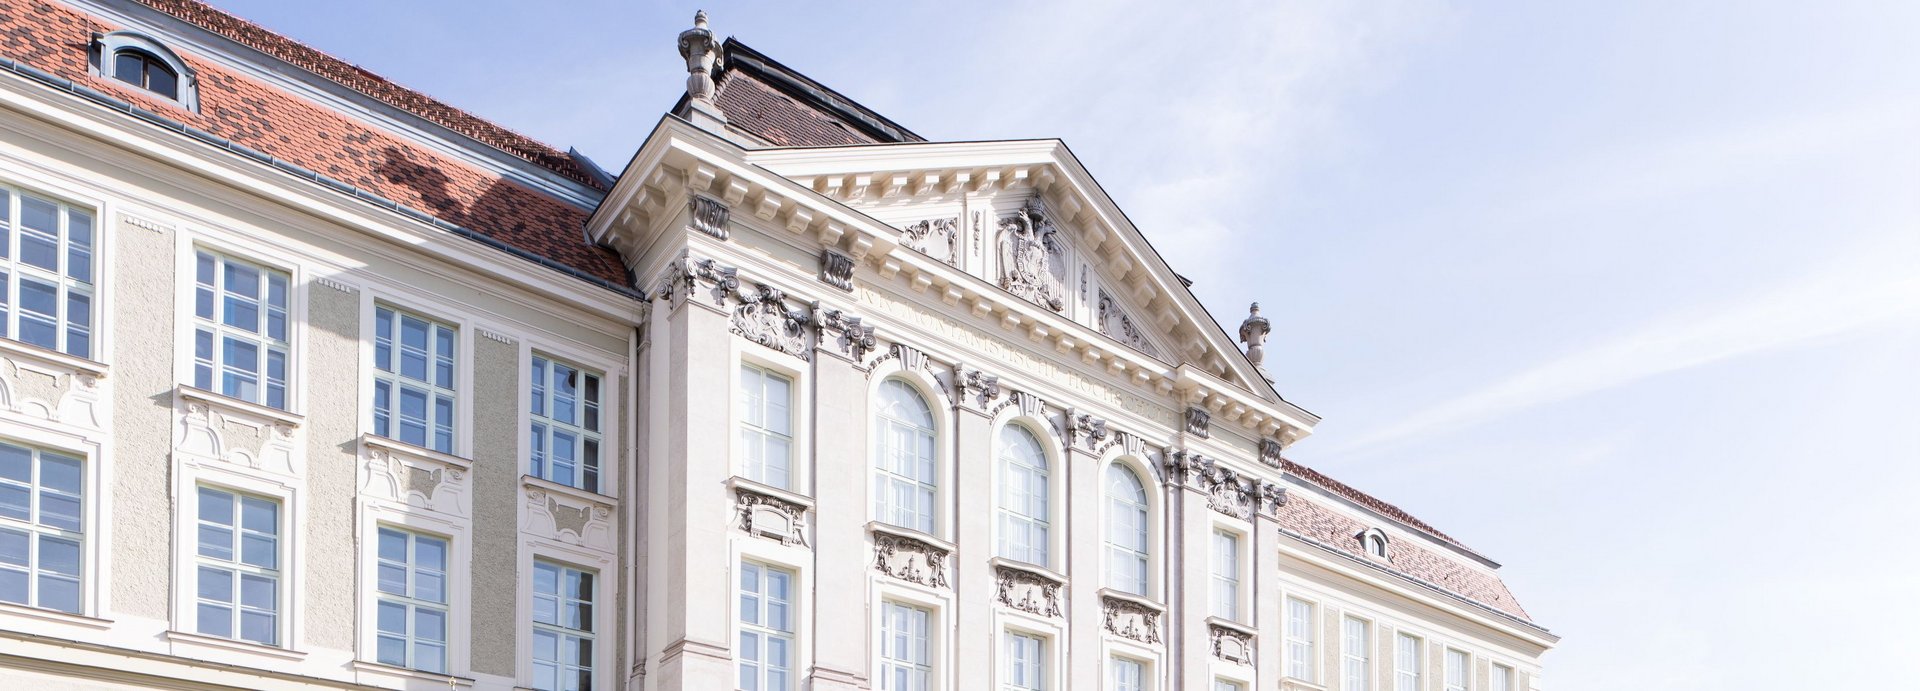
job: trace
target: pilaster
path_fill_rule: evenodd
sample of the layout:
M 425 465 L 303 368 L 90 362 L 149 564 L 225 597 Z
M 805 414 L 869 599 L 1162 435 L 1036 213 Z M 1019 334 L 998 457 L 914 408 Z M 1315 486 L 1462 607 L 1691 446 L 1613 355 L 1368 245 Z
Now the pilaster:
M 1064 570 L 1068 577 L 1068 621 L 1073 623 L 1068 632 L 1068 677 L 1073 688 L 1098 688 L 1104 676 L 1101 626 L 1096 625 L 1098 614 L 1104 611 L 1099 595 L 1105 576 L 1101 566 L 1101 552 L 1105 544 L 1099 512 L 1104 499 L 1101 457 L 1093 451 L 1095 441 L 1089 431 L 1082 431 L 1076 423 L 1080 416 L 1070 410 L 1065 417 L 1068 444 L 1064 472 L 1066 485 L 1067 557 Z M 1101 438 L 1107 433 L 1103 421 L 1100 425 Z
M 948 479 L 955 484 L 955 516 L 970 520 L 955 520 L 955 625 L 954 659 L 971 662 L 958 665 L 955 689 L 990 689 L 995 675 L 992 660 L 999 660 L 995 647 L 998 633 L 993 630 L 993 599 L 997 588 L 989 559 L 994 555 L 991 527 L 994 517 L 996 495 L 991 472 L 981 472 L 996 463 L 987 404 L 1000 393 L 996 380 L 991 387 L 968 385 L 968 381 L 984 382 L 987 375 L 956 365 L 952 376 L 955 395 L 954 463 Z
M 868 380 L 838 346 L 823 341 L 815 350 L 813 408 L 817 429 L 831 433 L 814 434 L 815 534 L 834 537 L 818 540 L 814 547 L 816 582 L 814 629 L 814 667 L 809 672 L 812 690 L 870 689 L 867 667 L 869 636 L 847 635 L 850 621 L 872 621 L 867 575 L 872 563 L 869 540 L 864 538 L 870 502 L 866 493 L 871 473 L 868 451 Z

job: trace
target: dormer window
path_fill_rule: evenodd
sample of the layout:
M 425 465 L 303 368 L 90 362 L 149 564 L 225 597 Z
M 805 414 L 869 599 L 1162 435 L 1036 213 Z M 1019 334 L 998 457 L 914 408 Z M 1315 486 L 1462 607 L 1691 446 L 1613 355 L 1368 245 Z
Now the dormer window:
M 161 43 L 145 35 L 127 30 L 95 35 L 90 54 L 90 68 L 96 75 L 120 81 L 172 101 L 189 110 L 198 111 L 195 73 L 178 55 Z
M 1369 529 L 1356 536 L 1361 543 L 1366 554 L 1371 557 L 1382 560 L 1388 560 L 1387 544 L 1388 540 L 1384 533 L 1378 529 Z
M 178 74 L 159 59 L 143 51 L 132 49 L 124 49 L 115 54 L 113 74 L 114 78 L 174 100 L 178 100 Z

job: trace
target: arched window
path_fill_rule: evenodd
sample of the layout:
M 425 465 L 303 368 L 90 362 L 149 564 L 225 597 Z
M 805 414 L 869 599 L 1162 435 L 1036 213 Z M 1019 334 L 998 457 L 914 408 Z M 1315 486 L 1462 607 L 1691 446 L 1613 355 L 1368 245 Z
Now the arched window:
M 1028 429 L 1016 425 L 1007 425 L 1000 434 L 999 453 L 1002 469 L 999 509 L 1000 525 L 998 551 L 1000 557 L 1042 566 L 1049 566 L 1050 524 L 1049 466 L 1040 442 Z
M 1107 586 L 1122 592 L 1143 596 L 1148 595 L 1149 551 L 1149 508 L 1143 484 L 1131 469 L 1119 462 L 1108 465 L 1105 481 L 1107 508 Z
M 1388 559 L 1387 547 L 1388 541 L 1384 533 L 1378 529 L 1370 529 L 1363 532 L 1359 537 L 1367 554 L 1373 557 L 1381 559 Z
M 875 516 L 878 521 L 933 534 L 936 474 L 934 418 L 923 397 L 909 384 L 896 378 L 881 383 L 878 394 L 875 425 L 874 455 L 875 477 Z
M 133 49 L 122 49 L 114 55 L 113 77 L 117 79 L 173 100 L 178 100 L 178 74 L 160 59 L 144 51 Z

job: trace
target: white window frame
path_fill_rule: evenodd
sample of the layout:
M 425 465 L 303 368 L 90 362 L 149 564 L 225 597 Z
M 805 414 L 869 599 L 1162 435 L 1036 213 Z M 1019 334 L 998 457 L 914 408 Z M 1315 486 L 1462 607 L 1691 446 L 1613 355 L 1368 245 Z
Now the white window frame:
M 199 112 L 196 72 L 170 48 L 159 41 L 140 32 L 122 30 L 97 35 L 90 46 L 89 70 L 92 75 L 116 80 L 116 57 L 121 52 L 129 50 L 145 53 L 165 65 L 176 74 L 176 95 L 172 98 L 123 81 L 116 82 L 148 94 L 157 101 L 168 102 L 195 113 Z
M 275 498 L 213 483 L 200 483 L 194 487 L 194 514 L 189 518 L 195 527 L 190 540 L 195 556 L 192 566 L 195 575 L 190 583 L 182 586 L 193 590 L 194 609 L 184 614 L 192 619 L 191 631 L 197 635 L 221 638 L 268 647 L 287 647 L 285 619 L 290 592 L 285 586 L 283 539 L 293 526 L 286 520 L 286 506 Z M 270 610 L 274 621 L 272 641 L 262 641 L 244 638 L 244 615 L 248 608 L 244 603 L 243 582 L 248 575 L 272 579 L 275 606 Z M 265 502 L 274 507 L 273 554 L 274 566 L 270 568 L 244 562 L 245 535 L 253 531 L 244 524 L 244 505 L 249 500 Z M 228 542 L 234 552 L 231 559 L 221 559 L 200 554 L 200 529 L 209 524 L 201 518 L 208 492 L 226 495 L 232 499 L 231 522 L 223 525 L 231 530 Z M 223 602 L 229 609 L 229 634 L 223 635 L 202 631 L 199 606 L 204 600 L 205 585 L 201 579 L 203 567 L 231 572 L 229 598 Z
M 1156 499 L 1151 473 L 1144 473 L 1141 467 L 1129 459 L 1115 458 L 1105 463 L 1099 479 L 1101 488 L 1103 585 L 1116 591 L 1152 599 L 1157 591 L 1156 560 L 1159 531 Z M 1143 522 L 1139 531 L 1142 542 L 1142 551 L 1113 542 L 1114 532 L 1118 523 L 1118 503 L 1112 495 L 1107 476 L 1115 467 L 1127 471 L 1141 488 L 1141 500 L 1138 518 Z M 1119 582 L 1123 575 L 1117 569 L 1137 566 L 1143 571 L 1138 591 L 1121 586 Z
M 361 623 L 356 629 L 357 668 L 377 675 L 394 669 L 386 676 L 401 684 L 416 671 L 401 670 L 377 663 L 377 600 L 381 595 L 377 587 L 377 541 L 379 527 L 392 527 L 443 538 L 448 541 L 447 590 L 447 642 L 446 665 L 450 676 L 470 676 L 471 614 L 471 522 L 466 518 L 393 502 L 371 500 L 362 495 L 357 521 L 362 546 L 369 546 L 357 560 L 358 619 Z
M 873 687 L 878 691 L 928 691 L 942 687 L 938 675 L 938 647 L 939 610 L 918 603 L 882 596 L 874 655 L 879 664 Z M 893 615 L 897 609 L 924 616 L 919 632 L 908 632 L 909 637 L 918 637 L 922 660 L 899 656 L 892 643 L 895 638 Z M 905 671 L 911 678 L 905 685 L 893 685 L 895 671 Z M 910 680 L 914 674 L 924 677 L 924 682 L 917 684 Z
M 188 253 L 189 269 L 183 281 L 188 311 L 182 315 L 188 324 L 186 360 L 188 364 L 187 381 L 196 388 L 230 398 L 286 412 L 296 411 L 296 369 L 299 365 L 295 346 L 304 315 L 297 300 L 301 284 L 295 271 L 245 252 L 235 252 L 206 242 L 194 241 Z M 224 277 L 226 267 L 237 264 L 259 272 L 257 316 L 261 331 L 253 332 L 225 324 L 227 290 Z M 228 366 L 223 345 L 230 339 L 248 343 L 258 348 L 258 369 L 255 374 L 258 399 L 227 392 L 223 383 Z M 271 298 L 272 278 L 277 274 L 286 279 L 285 338 L 275 339 L 271 334 L 272 311 Z M 212 318 L 199 316 L 197 304 L 200 287 L 198 267 L 202 253 L 213 259 Z M 281 406 L 271 404 L 271 357 L 277 352 L 283 357 L 285 371 Z M 209 332 L 211 340 L 209 353 L 204 359 L 198 355 L 198 336 L 203 329 Z M 210 375 L 204 386 L 199 380 L 199 370 L 204 362 Z
M 1518 691 L 1514 688 L 1517 677 L 1514 667 L 1496 662 L 1491 664 L 1490 681 L 1490 691 Z
M 1056 637 L 1022 628 L 1008 627 L 1002 629 L 998 646 L 997 687 L 1001 691 L 1044 691 L 1055 688 L 1056 681 L 1055 664 L 1057 654 L 1054 649 Z M 1036 674 L 1037 685 L 1031 684 L 1015 685 L 1013 667 L 1022 661 L 1015 659 L 1013 646 L 1016 638 L 1037 641 L 1036 652 L 1038 660 L 1032 663 Z
M 1473 656 L 1470 652 L 1456 648 L 1448 647 L 1444 649 L 1444 659 L 1442 683 L 1445 691 L 1473 691 Z
M 522 533 L 519 548 L 517 602 L 518 621 L 516 626 L 517 686 L 532 688 L 533 682 L 533 578 L 535 561 L 542 561 L 595 573 L 601 585 L 597 586 L 594 625 L 596 640 L 592 680 L 595 689 L 612 688 L 617 674 L 612 668 L 615 615 L 613 580 L 619 569 L 613 554 L 593 548 L 570 544 Z M 529 362 L 523 349 L 521 367 L 527 367 Z M 522 370 L 523 394 L 527 371 Z M 523 508 L 520 520 L 526 520 Z
M 1107 688 L 1113 691 L 1150 691 L 1154 688 L 1151 662 L 1131 656 L 1114 654 L 1107 657 L 1105 675 L 1107 679 Z M 1122 665 L 1131 665 L 1137 674 L 1128 686 L 1128 680 L 1122 678 Z
M 97 617 L 111 611 L 112 555 L 113 465 L 109 457 L 108 434 L 96 431 L 67 430 L 65 426 L 0 419 L 0 438 L 12 444 L 83 459 L 82 544 L 81 613 L 75 614 L 0 602 L 0 626 L 14 630 L 81 640 L 105 628 L 110 623 Z
M 370 543 L 375 574 L 372 594 L 375 610 L 372 629 L 375 637 L 373 662 L 437 675 L 450 675 L 453 671 L 453 630 L 452 626 L 454 554 L 453 538 L 400 525 L 382 523 L 374 526 L 374 540 Z M 392 663 L 380 659 L 381 642 L 389 636 L 381 628 L 380 613 L 387 602 L 404 608 L 406 633 L 400 639 L 403 649 L 401 663 Z M 424 540 L 437 541 L 442 545 L 442 563 L 439 570 L 441 601 L 419 598 L 416 587 L 421 579 L 435 575 L 432 570 L 417 562 L 417 546 Z M 441 616 L 441 639 L 436 642 L 422 639 L 417 630 L 418 621 L 415 615 L 421 610 L 436 612 Z M 405 562 L 390 562 L 381 551 L 388 532 L 398 534 L 406 541 Z M 383 572 L 390 563 L 404 572 L 404 593 L 393 593 L 384 589 Z M 421 660 L 416 657 L 422 647 L 436 644 L 440 647 L 440 670 L 428 669 L 420 666 Z
M 791 566 L 744 556 L 736 562 L 731 587 L 735 608 L 733 622 L 735 633 L 732 639 L 737 643 L 745 633 L 759 636 L 761 642 L 756 651 L 762 658 L 751 662 L 757 666 L 756 685 L 760 691 L 793 691 L 802 687 L 806 667 L 802 665 L 799 633 L 805 627 L 802 618 L 802 603 L 800 570 Z M 749 570 L 757 573 L 755 587 L 757 596 L 755 618 L 763 623 L 766 604 L 766 574 L 769 569 L 787 575 L 788 630 L 779 630 L 760 623 L 750 624 L 745 621 L 747 613 L 737 608 L 746 595 L 741 584 Z M 788 666 L 785 670 L 786 683 L 779 687 L 768 686 L 765 640 L 784 640 L 788 645 Z M 742 667 L 750 662 L 741 657 L 744 651 L 736 647 L 731 679 L 738 680 Z
M 605 659 L 600 610 L 611 605 L 603 571 L 558 560 L 537 557 L 530 560 L 529 574 L 536 577 L 543 565 L 556 571 L 555 612 L 564 612 L 570 602 L 586 602 L 595 616 L 584 622 L 593 629 L 578 629 L 558 623 L 544 623 L 535 619 L 535 609 L 528 609 L 525 618 L 532 640 L 544 632 L 556 637 L 556 682 L 570 670 L 580 670 L 579 665 L 569 662 L 563 652 L 568 640 L 582 641 L 591 646 L 592 652 L 587 669 L 590 679 L 597 679 L 606 672 L 602 669 Z M 571 574 L 591 576 L 593 589 L 588 598 L 573 598 L 567 595 L 564 585 Z M 529 674 L 535 676 L 527 685 L 538 691 L 557 691 L 559 687 L 543 690 L 538 684 L 538 644 L 534 643 L 526 653 L 529 660 Z M 530 602 L 536 602 L 547 595 L 536 591 L 537 581 L 529 580 L 526 589 L 530 594 Z
M 921 386 L 912 378 L 897 376 L 882 377 L 872 396 L 874 403 L 871 420 L 874 430 L 872 442 L 872 463 L 874 519 L 883 523 L 932 535 L 940 535 L 940 479 L 942 475 L 939 414 Z M 927 438 L 931 456 L 922 460 L 928 465 L 926 478 L 918 478 L 903 474 L 893 467 L 888 451 L 898 452 L 888 441 L 896 427 L 914 434 L 916 441 Z M 908 421 L 898 420 L 881 412 L 882 394 L 888 387 L 898 385 L 917 398 L 928 414 L 928 425 L 922 428 Z M 899 491 L 912 491 L 924 505 L 910 516 L 903 515 L 904 510 L 895 499 Z
M 618 429 L 619 419 L 609 400 L 618 380 L 605 368 L 598 368 L 536 346 L 523 361 L 527 369 L 522 379 L 526 421 L 522 428 L 526 445 L 523 455 L 523 472 L 532 477 L 600 494 L 611 495 L 616 481 L 611 470 L 615 466 L 616 446 L 608 443 L 609 431 Z M 564 366 L 578 373 L 582 379 L 576 386 L 575 421 L 571 423 L 561 421 L 552 415 L 557 401 L 552 384 L 556 366 Z M 573 434 L 574 482 L 564 482 L 555 478 L 553 459 L 556 433 Z M 590 441 L 597 447 L 592 472 L 593 481 L 589 484 L 585 452 Z M 587 400 L 587 377 L 597 377 L 598 401 Z M 590 409 L 597 409 L 599 430 L 587 430 L 586 417 Z M 538 468 L 534 468 L 534 451 L 536 438 L 542 459 Z M 536 396 L 541 398 L 541 413 L 535 413 L 532 402 Z M 536 387 L 532 381 L 535 376 L 542 377 L 542 386 Z M 537 434 L 532 430 L 535 424 L 543 425 L 543 431 Z
M 1059 470 L 1061 455 L 1051 436 L 1042 431 L 1049 428 L 1024 417 L 995 426 L 992 437 L 993 451 L 995 518 L 993 528 L 995 539 L 995 556 L 1050 569 L 1059 555 L 1064 527 L 1059 519 L 1063 488 Z M 1044 497 L 1046 504 L 1045 515 L 1037 518 L 1009 508 L 1007 502 L 1012 461 L 1003 452 L 1002 436 L 1017 426 L 1036 440 L 1047 483 Z M 1038 547 L 1028 543 L 1026 553 L 1014 555 L 1009 528 L 1016 521 L 1026 524 L 1029 530 L 1037 523 L 1047 532 L 1045 538 Z M 1033 558 L 1035 549 L 1044 550 L 1038 559 Z
M 466 401 L 462 392 L 468 385 L 462 374 L 469 357 L 464 331 L 458 324 L 388 300 L 378 300 L 371 305 L 374 313 L 368 339 L 372 361 L 367 370 L 372 378 L 369 395 L 374 397 L 368 405 L 371 429 L 374 434 L 402 443 L 414 444 L 403 440 L 400 430 L 400 391 L 403 387 L 422 390 L 427 396 L 423 443 L 413 445 L 451 455 L 462 455 Z M 409 318 L 423 322 L 427 325 L 427 380 L 413 379 L 402 374 L 398 366 L 403 346 L 400 337 L 403 321 Z M 447 443 L 444 449 L 437 445 L 435 403 L 443 396 L 451 405 L 446 421 Z M 451 371 L 446 387 L 433 380 L 441 359 L 447 360 Z M 389 339 L 389 360 L 396 365 L 392 370 L 384 369 L 379 354 L 379 344 L 382 338 Z M 379 314 L 384 311 L 392 315 L 389 325 L 390 333 L 380 333 Z M 442 330 L 449 333 L 452 342 L 445 344 L 450 352 L 441 352 L 440 341 L 434 336 Z M 388 387 L 388 399 L 384 411 L 378 400 L 377 389 L 382 383 Z M 378 427 L 383 412 L 389 423 L 385 434 Z
M 1343 691 L 1371 691 L 1373 678 L 1372 652 L 1373 624 L 1370 620 L 1351 615 L 1342 617 L 1341 638 L 1341 675 Z M 1356 643 L 1354 632 L 1356 624 L 1359 635 Z
M 0 529 L 25 536 L 27 562 L 19 570 L 11 566 L 0 567 L 9 572 L 23 573 L 27 584 L 23 602 L 3 604 L 78 617 L 90 613 L 90 598 L 92 563 L 90 528 L 94 500 L 90 497 L 90 477 L 97 470 L 85 455 L 0 437 L 0 443 L 27 453 L 27 476 L 24 482 L 0 478 L 0 486 L 26 491 L 26 517 L 17 519 L 0 515 Z M 76 502 L 74 520 L 77 525 L 70 529 L 46 524 L 40 519 L 45 515 L 44 497 L 50 493 L 58 496 L 66 493 L 49 490 L 42 480 L 47 455 L 74 462 L 79 466 L 76 491 L 71 498 Z M 75 573 L 69 574 L 48 571 L 42 567 L 42 547 L 47 540 L 72 542 L 74 546 Z M 59 609 L 41 604 L 43 579 L 70 580 L 73 588 L 73 610 Z
M 929 677 L 929 690 L 938 691 L 949 688 L 952 674 L 951 649 L 952 614 L 955 610 L 951 593 L 889 578 L 877 577 L 870 580 L 872 600 L 917 608 L 930 612 L 929 659 L 932 672 Z M 879 691 L 884 668 L 880 647 L 876 634 L 870 656 L 869 673 L 875 689 Z M 886 628 L 881 616 L 881 608 L 869 608 L 868 631 L 881 632 Z M 755 554 L 772 554 L 777 548 L 752 547 L 763 551 L 746 550 L 747 559 L 756 559 Z M 811 556 L 807 551 L 797 549 L 787 555 L 794 559 L 806 559 Z M 810 612 L 813 596 L 810 592 L 801 594 L 802 601 Z M 801 639 L 806 640 L 810 632 L 801 631 Z
M 72 201 L 69 197 L 0 180 L 0 254 L 0 272 L 6 276 L 0 285 L 0 336 L 18 343 L 96 362 L 104 361 L 101 318 L 103 264 L 100 260 L 106 235 L 101 205 Z M 50 270 L 24 262 L 19 254 L 25 231 L 21 211 L 24 205 L 23 195 L 53 204 L 55 217 L 54 248 L 56 269 Z M 55 290 L 53 323 L 54 341 L 51 346 L 28 343 L 20 338 L 21 306 L 20 302 L 23 273 L 40 283 L 52 285 Z M 90 224 L 88 245 L 86 249 L 87 280 L 71 277 L 74 248 L 72 244 L 72 214 L 76 212 L 86 215 Z M 87 300 L 83 325 L 73 319 L 71 301 L 75 295 Z M 88 345 L 85 353 L 70 352 L 75 328 L 83 331 Z
M 1316 684 L 1318 661 L 1317 645 L 1320 605 L 1315 601 L 1296 596 L 1287 596 L 1284 600 L 1283 648 L 1285 665 L 1284 676 Z M 1304 618 L 1296 617 L 1296 605 L 1304 608 Z M 1301 652 L 1301 656 L 1296 658 L 1295 651 Z M 1296 629 L 1295 623 L 1304 624 Z
M 800 481 L 803 451 L 799 445 L 800 429 L 800 402 L 804 398 L 797 373 L 754 358 L 742 358 L 734 368 L 735 454 L 735 475 L 778 489 L 806 494 Z M 764 425 L 749 422 L 751 411 L 746 400 L 749 369 L 762 383 L 770 376 L 784 380 L 787 385 L 786 415 L 788 431 L 783 434 Z M 778 437 L 786 443 L 787 452 L 784 482 L 773 477 L 764 459 L 753 459 L 750 447 Z M 763 383 L 758 394 L 768 401 Z M 758 415 L 764 420 L 769 412 L 763 408 Z M 745 439 L 750 435 L 760 440 L 750 443 Z
M 1423 673 L 1424 641 L 1421 637 L 1402 631 L 1395 634 L 1395 645 L 1393 653 L 1394 677 L 1394 691 L 1424 691 L 1421 687 Z
M 1245 553 L 1246 536 L 1243 532 L 1215 523 L 1208 542 L 1210 615 L 1231 622 L 1239 623 L 1244 621 L 1245 605 L 1244 589 L 1246 564 Z
M 1239 681 L 1222 678 L 1217 678 L 1212 682 L 1213 691 L 1245 691 L 1245 686 Z

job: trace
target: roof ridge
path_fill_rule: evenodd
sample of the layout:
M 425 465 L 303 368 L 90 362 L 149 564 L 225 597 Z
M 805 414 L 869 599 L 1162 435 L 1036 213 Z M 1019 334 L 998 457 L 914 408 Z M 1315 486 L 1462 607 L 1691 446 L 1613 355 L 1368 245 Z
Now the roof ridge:
M 581 184 L 597 189 L 605 189 L 567 153 L 545 143 L 440 100 L 421 91 L 400 84 L 292 38 L 198 0 L 135 0 L 139 4 L 266 54 L 359 93 L 449 129 L 475 141 L 520 158 Z

